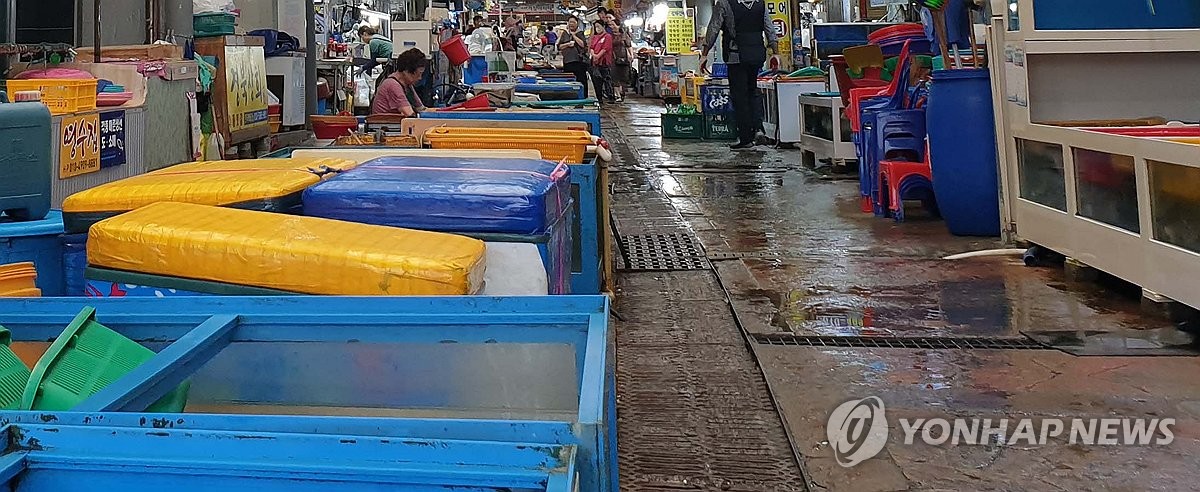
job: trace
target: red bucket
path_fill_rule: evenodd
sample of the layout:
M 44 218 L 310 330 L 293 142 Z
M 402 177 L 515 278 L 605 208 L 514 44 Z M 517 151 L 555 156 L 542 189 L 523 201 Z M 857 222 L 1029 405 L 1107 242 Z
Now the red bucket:
M 441 51 L 447 56 L 452 66 L 458 66 L 467 63 L 470 59 L 470 55 L 464 42 L 461 35 L 455 35 L 440 44 Z
M 357 130 L 358 124 L 357 118 L 353 116 L 311 115 L 312 127 L 315 137 L 319 139 L 335 139 Z

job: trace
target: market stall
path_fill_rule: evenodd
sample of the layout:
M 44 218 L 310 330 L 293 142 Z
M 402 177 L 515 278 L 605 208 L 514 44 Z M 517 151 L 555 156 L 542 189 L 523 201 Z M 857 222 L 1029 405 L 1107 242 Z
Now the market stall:
M 78 84 L 90 83 L 89 87 L 105 86 L 96 94 L 76 96 L 75 104 L 54 107 L 52 134 L 57 144 L 52 146 L 54 169 L 52 184 L 52 205 L 57 208 L 68 195 L 104 183 L 190 160 L 193 156 L 189 93 L 194 93 L 198 70 L 195 62 L 172 58 L 125 61 L 115 56 L 129 57 L 132 52 L 125 48 L 111 55 L 107 50 L 103 52 L 105 63 L 61 63 L 48 68 L 37 65 L 18 64 L 14 68 L 15 77 L 21 78 L 23 73 L 67 74 L 84 79 L 66 80 L 56 79 L 18 80 L 8 83 L 11 88 L 31 87 L 42 91 L 50 104 L 58 104 L 55 94 Z M 81 132 L 94 136 L 94 140 L 75 138 Z M 142 56 L 162 56 L 157 53 Z

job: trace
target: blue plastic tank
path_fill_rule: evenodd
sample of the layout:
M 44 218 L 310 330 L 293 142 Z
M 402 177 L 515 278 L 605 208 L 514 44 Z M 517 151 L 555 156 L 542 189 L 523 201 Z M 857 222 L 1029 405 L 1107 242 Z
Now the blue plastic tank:
M 63 272 L 64 276 L 63 295 L 68 296 L 85 296 L 87 281 L 85 275 L 87 267 L 86 241 L 88 237 L 86 233 L 61 236 L 63 252 Z
M 47 107 L 39 102 L 25 102 L 9 103 L 7 95 L 0 91 L 0 175 L 5 176 L 0 182 L 0 213 L 13 220 L 22 221 L 43 219 L 50 208 L 52 165 L 51 115 Z
M 951 234 L 963 236 L 998 236 L 1000 232 L 998 168 L 990 81 L 987 69 L 934 70 L 926 113 L 933 186 L 941 213 Z

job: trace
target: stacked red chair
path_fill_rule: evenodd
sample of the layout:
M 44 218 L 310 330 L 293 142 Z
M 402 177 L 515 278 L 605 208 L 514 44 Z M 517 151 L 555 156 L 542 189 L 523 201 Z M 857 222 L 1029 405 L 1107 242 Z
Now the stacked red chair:
M 897 222 L 904 222 L 904 199 L 921 200 L 925 208 L 933 213 L 937 213 L 936 197 L 933 190 L 931 168 L 927 146 L 924 161 L 917 162 L 894 160 L 883 160 L 879 162 L 878 180 L 880 184 L 880 192 L 877 199 L 883 206 L 887 213 Z

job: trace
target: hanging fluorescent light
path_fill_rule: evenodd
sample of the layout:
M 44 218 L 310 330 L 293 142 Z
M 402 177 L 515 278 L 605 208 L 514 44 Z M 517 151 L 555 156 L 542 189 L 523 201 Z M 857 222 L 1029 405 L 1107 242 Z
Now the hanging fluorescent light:
M 666 23 L 669 9 L 666 3 L 659 3 L 654 6 L 652 10 L 652 14 L 650 18 L 646 23 L 651 26 L 660 26 Z

